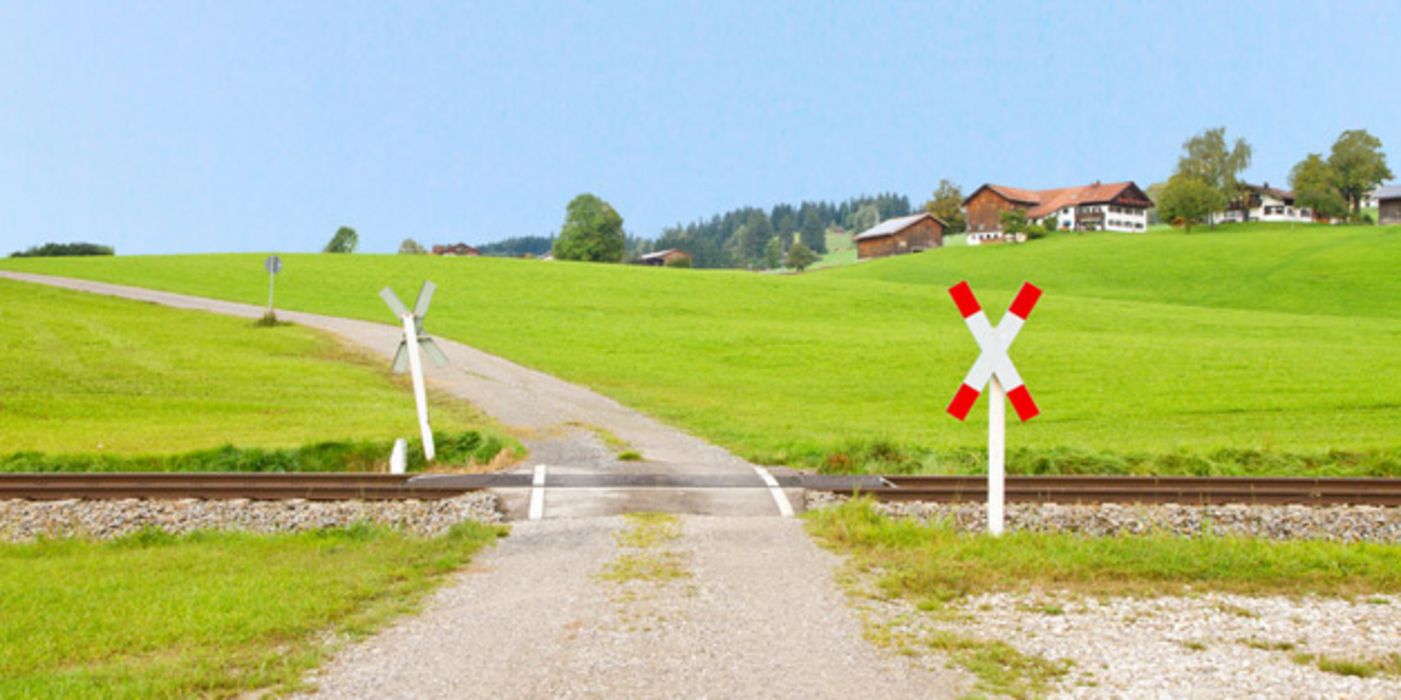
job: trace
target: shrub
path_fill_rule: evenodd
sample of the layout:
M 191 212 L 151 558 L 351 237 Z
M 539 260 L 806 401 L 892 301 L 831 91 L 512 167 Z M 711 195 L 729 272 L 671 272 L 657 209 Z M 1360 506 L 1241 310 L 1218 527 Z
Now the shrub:
M 14 258 L 33 257 L 65 257 L 88 256 L 111 256 L 116 254 L 114 248 L 97 244 L 80 242 L 63 244 L 51 242 L 22 251 L 13 252 L 10 257 Z

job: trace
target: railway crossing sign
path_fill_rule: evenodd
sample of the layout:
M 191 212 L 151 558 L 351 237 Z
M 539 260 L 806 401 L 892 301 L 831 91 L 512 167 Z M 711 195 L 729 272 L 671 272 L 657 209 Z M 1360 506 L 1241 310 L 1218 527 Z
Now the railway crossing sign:
M 412 312 L 405 306 L 388 286 L 381 290 L 380 296 L 402 323 L 404 336 L 399 345 L 392 364 L 394 372 L 401 373 L 407 368 L 411 373 L 425 458 L 431 462 L 435 457 L 435 448 L 429 422 L 420 348 L 429 355 L 438 367 L 447 364 L 447 357 L 423 329 L 423 320 L 436 287 L 431 281 L 425 281 L 419 293 Z
M 1005 462 L 1005 401 L 1009 399 L 1023 423 L 1038 415 L 1039 410 L 1011 360 L 1008 351 L 1042 294 L 1042 290 L 1029 283 L 1024 283 L 1008 310 L 996 327 L 992 326 L 968 284 L 964 281 L 948 289 L 952 298 L 981 351 L 947 408 L 948 412 L 960 421 L 964 420 L 986 385 L 989 389 L 988 500 L 987 516 L 989 533 L 1000 536 L 1004 523 Z

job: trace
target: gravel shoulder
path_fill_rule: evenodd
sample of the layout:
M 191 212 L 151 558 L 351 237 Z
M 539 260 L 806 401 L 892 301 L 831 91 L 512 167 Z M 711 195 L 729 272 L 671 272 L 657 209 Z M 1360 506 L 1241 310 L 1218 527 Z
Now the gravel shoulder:
M 420 615 L 346 651 L 318 675 L 316 697 L 507 697 L 540 698 L 691 697 L 932 698 L 960 696 L 972 686 L 961 674 L 943 669 L 924 670 L 903 658 L 883 653 L 864 639 L 861 625 L 834 584 L 835 557 L 812 546 L 798 522 L 773 518 L 683 517 L 680 537 L 656 549 L 680 571 L 665 580 L 614 580 L 603 576 L 611 563 L 631 554 L 614 539 L 627 525 L 622 517 L 522 522 L 494 550 L 482 553 L 454 584 L 440 591 Z

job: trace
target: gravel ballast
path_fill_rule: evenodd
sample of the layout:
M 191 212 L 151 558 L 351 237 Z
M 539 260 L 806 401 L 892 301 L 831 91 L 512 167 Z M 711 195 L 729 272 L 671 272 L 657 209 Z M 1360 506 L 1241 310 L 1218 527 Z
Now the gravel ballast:
M 1187 536 L 1219 535 L 1244 536 L 1272 539 L 1301 539 L 1401 543 L 1401 507 L 1274 505 L 1087 504 L 1083 505 L 1010 503 L 1006 507 L 1006 528 L 1010 531 L 1064 532 L 1098 536 L 1165 533 Z M 986 530 L 986 505 L 979 503 L 914 502 L 876 502 L 875 509 L 891 517 L 912 518 L 922 522 L 941 521 L 952 523 L 958 530 L 976 533 Z M 806 506 L 815 509 L 844 502 L 848 497 L 827 492 L 808 491 Z
M 1352 600 L 1318 598 L 1252 597 L 1211 593 L 1194 597 L 1103 598 L 1034 594 L 987 594 L 973 597 L 956 606 L 956 621 L 919 612 L 905 601 L 870 601 L 864 606 L 872 620 L 884 621 L 898 637 L 912 642 L 939 630 L 955 629 L 960 634 L 982 640 L 1006 642 L 1021 652 L 1064 664 L 1067 673 L 1055 680 L 1049 696 L 1068 698 L 1401 698 L 1401 677 L 1387 671 L 1389 659 L 1401 654 L 1401 596 L 1373 596 Z M 947 663 L 945 657 L 917 644 L 908 645 L 924 663 L 937 668 Z
M 198 530 L 234 530 L 269 534 L 344 527 L 363 522 L 380 524 L 422 536 L 437 536 L 462 521 L 499 522 L 495 495 L 482 492 L 441 500 L 359 500 L 337 501 L 277 500 L 149 500 L 145 499 L 37 501 L 0 499 L 0 541 L 20 542 L 42 537 L 86 537 L 106 539 L 124 536 L 150 527 L 178 535 Z

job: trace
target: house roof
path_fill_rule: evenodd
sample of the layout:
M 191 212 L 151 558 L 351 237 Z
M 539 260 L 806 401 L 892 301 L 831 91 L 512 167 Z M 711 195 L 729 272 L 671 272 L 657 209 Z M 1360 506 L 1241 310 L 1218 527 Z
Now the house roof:
M 1392 199 L 1401 198 L 1401 185 L 1377 187 L 1373 195 L 1377 200 L 1388 199 Z
M 853 240 L 857 241 L 873 239 L 892 235 L 926 218 L 936 221 L 942 226 L 947 227 L 946 223 L 926 212 L 888 219 L 856 235 Z
M 1292 191 L 1269 187 L 1268 183 L 1261 185 L 1256 185 L 1242 182 L 1241 186 L 1255 193 L 1260 194 L 1268 195 L 1282 201 L 1291 202 L 1295 199 Z
M 673 248 L 642 255 L 639 259 L 644 260 L 664 259 L 669 255 L 676 253 L 689 256 L 689 254 L 677 249 Z
M 1041 190 L 1031 190 L 988 183 L 977 189 L 964 201 L 965 205 L 979 192 L 984 188 L 992 190 L 1008 200 L 1029 206 L 1027 213 L 1028 218 L 1039 218 L 1044 217 L 1064 207 L 1091 204 L 1107 203 L 1119 197 L 1129 188 L 1138 189 L 1132 181 L 1113 183 L 1097 183 L 1082 186 Z

